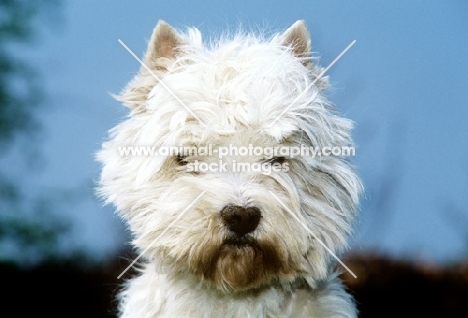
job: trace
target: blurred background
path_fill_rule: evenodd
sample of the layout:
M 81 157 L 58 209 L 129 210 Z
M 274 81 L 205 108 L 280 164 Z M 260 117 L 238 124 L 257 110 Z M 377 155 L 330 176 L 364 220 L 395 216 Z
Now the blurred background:
M 354 133 L 357 146 L 355 162 L 366 188 L 359 223 L 345 262 L 357 275 L 357 280 L 345 274 L 343 278 L 357 300 L 362 317 L 392 317 L 408 309 L 421 316 L 468 317 L 468 209 L 465 204 L 468 193 L 468 13 L 468 4 L 464 1 L 319 1 L 184 1 L 0 0 L 0 209 L 0 272 L 4 281 L 3 288 L 8 294 L 5 305 L 14 309 L 19 317 L 45 312 L 50 317 L 68 316 L 115 317 L 113 297 L 121 281 L 115 278 L 133 257 L 125 225 L 95 197 L 94 188 L 101 168 L 93 159 L 109 129 L 122 120 L 128 111 L 109 95 L 120 91 L 139 69 L 139 63 L 118 43 L 118 38 L 141 57 L 156 23 L 161 18 L 180 30 L 195 26 L 208 38 L 228 30 L 235 31 L 240 26 L 269 33 L 283 31 L 298 19 L 305 19 L 311 32 L 313 53 L 324 68 L 353 41 L 358 41 L 328 72 L 332 86 L 330 97 L 340 112 L 357 123 Z

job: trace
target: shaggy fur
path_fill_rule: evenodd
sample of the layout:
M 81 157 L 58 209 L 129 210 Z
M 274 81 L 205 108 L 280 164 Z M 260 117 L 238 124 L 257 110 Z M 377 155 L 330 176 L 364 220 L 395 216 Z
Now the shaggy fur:
M 284 33 L 268 38 L 248 33 L 241 33 L 204 44 L 198 29 L 191 29 L 185 34 L 180 34 L 161 20 L 154 30 L 144 61 L 153 74 L 143 67 L 118 98 L 131 110 L 127 119 L 110 131 L 110 137 L 97 157 L 103 165 L 99 191 L 106 202 L 114 204 L 119 214 L 127 221 L 133 235 L 133 244 L 140 252 L 146 249 L 140 275 L 129 280 L 120 296 L 120 318 L 230 317 L 357 317 L 352 299 L 344 290 L 336 274 L 336 262 L 318 241 L 272 196 L 271 191 L 337 256 L 345 249 L 357 211 L 357 205 L 362 186 L 346 157 L 332 156 L 313 157 L 305 156 L 269 158 L 231 154 L 221 159 L 230 164 L 235 162 L 271 164 L 287 162 L 288 170 L 267 174 L 253 171 L 187 172 L 187 164 L 195 162 L 218 163 L 218 156 L 185 156 L 181 154 L 170 156 L 122 156 L 117 149 L 123 146 L 184 146 L 201 147 L 209 145 L 214 149 L 227 145 L 272 147 L 279 146 L 352 146 L 350 121 L 339 116 L 323 94 L 327 84 L 326 78 L 320 78 L 311 88 L 307 88 L 323 70 L 310 60 L 310 37 L 303 21 L 298 21 Z M 232 208 L 247 207 L 249 214 L 260 217 L 253 230 L 244 235 L 236 234 L 223 212 L 229 214 Z M 202 197 L 170 227 L 173 222 L 204 191 Z M 182 101 L 191 111 L 182 106 Z

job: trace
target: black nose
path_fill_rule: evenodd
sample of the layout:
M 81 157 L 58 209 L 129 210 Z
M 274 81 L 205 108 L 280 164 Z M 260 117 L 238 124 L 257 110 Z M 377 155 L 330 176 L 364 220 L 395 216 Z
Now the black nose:
M 255 230 L 259 223 L 261 217 L 261 213 L 259 209 L 255 207 L 245 207 L 234 205 L 228 205 L 222 209 L 220 213 L 225 223 L 229 230 L 235 233 L 240 236 L 244 235 Z

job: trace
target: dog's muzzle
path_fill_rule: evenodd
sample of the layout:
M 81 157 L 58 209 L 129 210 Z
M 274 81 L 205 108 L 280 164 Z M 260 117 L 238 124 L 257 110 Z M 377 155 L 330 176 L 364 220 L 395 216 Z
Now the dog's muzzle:
M 255 207 L 245 207 L 234 205 L 228 205 L 221 210 L 220 214 L 229 230 L 235 234 L 240 237 L 255 230 L 259 223 L 261 217 L 261 213 L 259 209 Z

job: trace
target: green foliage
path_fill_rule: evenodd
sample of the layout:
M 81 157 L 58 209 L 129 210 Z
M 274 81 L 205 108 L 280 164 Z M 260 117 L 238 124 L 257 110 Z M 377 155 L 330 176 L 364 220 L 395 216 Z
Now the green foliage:
M 36 35 L 34 22 L 38 22 L 34 19 L 41 13 L 47 11 L 51 6 L 56 5 L 56 1 L 38 0 L 1 0 L 0 3 L 0 146 L 3 148 L 12 142 L 16 134 L 23 133 L 30 133 L 38 130 L 37 123 L 34 116 L 34 111 L 40 104 L 42 96 L 42 92 L 37 80 L 37 75 L 31 67 L 10 51 L 11 44 L 29 43 Z
M 16 53 L 25 45 L 29 44 L 36 38 L 39 22 L 38 18 L 50 12 L 59 3 L 54 0 L 0 0 L 0 150 L 0 160 L 8 155 L 8 151 L 21 137 L 29 141 L 28 146 L 35 143 L 30 141 L 40 132 L 40 126 L 37 119 L 37 110 L 40 106 L 44 94 L 39 80 L 39 76 L 32 66 L 31 61 L 22 60 Z M 26 261 L 43 260 L 55 258 L 60 234 L 67 230 L 66 223 L 51 215 L 55 204 L 52 199 L 43 197 L 32 198 L 27 195 L 20 182 L 10 175 L 6 164 L 0 167 L 0 259 L 8 258 L 1 251 L 6 246 L 11 246 L 23 255 L 19 258 Z

